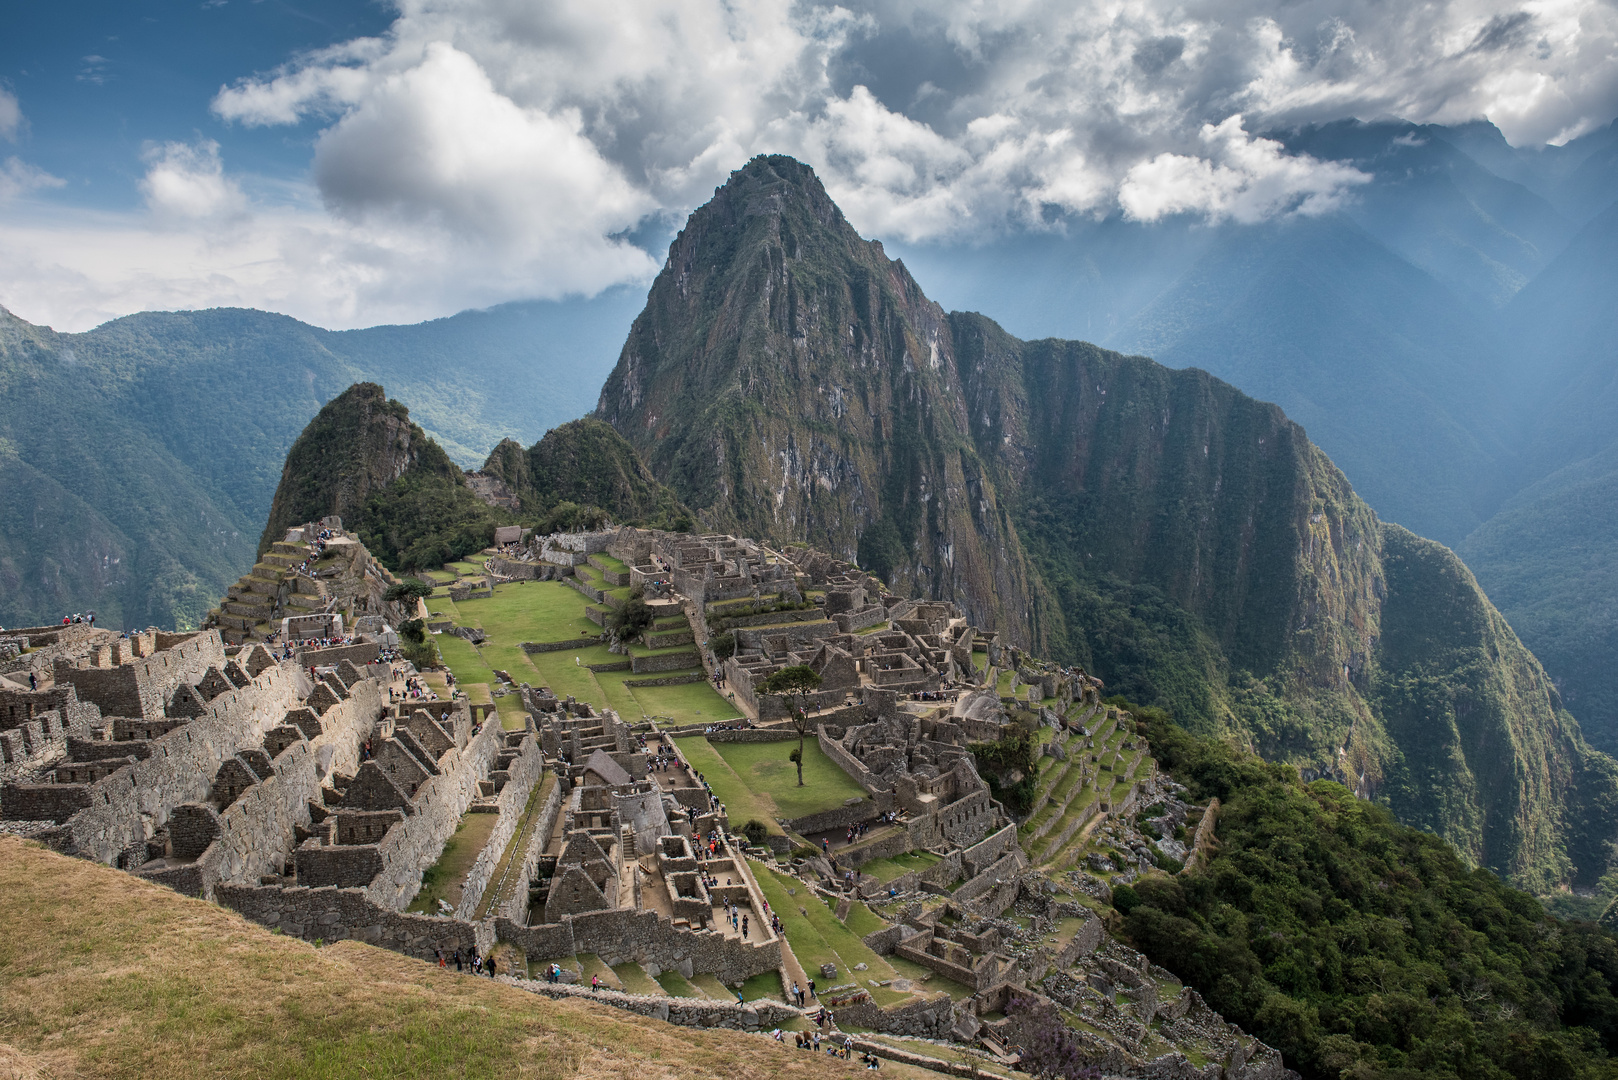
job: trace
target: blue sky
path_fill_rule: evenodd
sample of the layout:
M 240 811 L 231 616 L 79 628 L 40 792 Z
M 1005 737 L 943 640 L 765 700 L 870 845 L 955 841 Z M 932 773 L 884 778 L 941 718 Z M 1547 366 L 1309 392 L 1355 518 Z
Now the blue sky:
M 1349 117 L 1447 123 L 1489 118 L 1518 146 L 1565 141 L 1609 122 L 1618 110 L 1618 7 L 1596 0 L 1443 0 L 1416 6 L 1373 0 L 929 0 L 618 0 L 344 0 L 27 4 L 7 0 L 0 44 L 0 302 L 29 320 L 77 330 L 130 311 L 238 304 L 276 310 L 334 328 L 423 319 L 515 299 L 589 296 L 616 285 L 646 283 L 661 263 L 667 232 L 754 153 L 790 153 L 813 165 L 857 229 L 888 241 L 961 252 L 1086 220 L 1250 222 L 1333 211 L 1368 179 L 1351 164 L 1290 153 L 1263 132 Z
M 67 182 L 66 186 L 41 192 L 42 198 L 78 206 L 129 210 L 141 206 L 142 149 L 151 142 L 191 141 L 201 135 L 218 141 L 234 168 L 268 180 L 299 181 L 308 171 L 313 129 L 256 128 L 226 124 L 209 108 L 216 91 L 246 74 L 272 69 L 301 52 L 384 31 L 393 20 L 392 10 L 371 0 L 331 0 L 302 4 L 273 0 L 230 0 L 212 3 L 103 0 L 91 3 L 6 3 L 0 46 L 0 83 L 16 96 L 29 125 L 19 147 L 30 163 Z

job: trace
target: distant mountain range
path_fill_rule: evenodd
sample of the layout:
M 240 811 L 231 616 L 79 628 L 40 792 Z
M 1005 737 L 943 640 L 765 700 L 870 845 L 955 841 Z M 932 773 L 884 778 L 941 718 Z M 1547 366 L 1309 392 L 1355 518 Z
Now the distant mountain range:
M 953 308 L 986 312 L 1020 338 L 1080 338 L 1177 367 L 1197 366 L 1286 411 L 1326 451 L 1380 516 L 1455 547 L 1549 671 L 1594 744 L 1618 750 L 1618 694 L 1607 674 L 1618 657 L 1618 572 L 1610 567 L 1618 485 L 1618 215 L 1618 130 L 1608 126 L 1561 147 L 1515 150 L 1488 123 L 1446 127 L 1348 122 L 1274 134 L 1293 150 L 1352 163 L 1372 177 L 1336 214 L 1252 226 L 1069 220 L 1062 231 L 965 248 L 888 244 L 929 294 Z M 0 614 L 0 624 L 36 622 L 97 606 L 105 623 L 193 623 L 250 562 L 286 450 L 315 410 L 355 380 L 381 380 L 460 466 L 476 466 L 503 436 L 529 445 L 549 428 L 589 411 L 643 300 L 638 290 L 620 289 L 588 302 L 514 304 L 423 324 L 336 333 L 251 310 L 140 314 L 69 336 L 0 315 Z M 881 557 L 883 533 L 866 554 Z

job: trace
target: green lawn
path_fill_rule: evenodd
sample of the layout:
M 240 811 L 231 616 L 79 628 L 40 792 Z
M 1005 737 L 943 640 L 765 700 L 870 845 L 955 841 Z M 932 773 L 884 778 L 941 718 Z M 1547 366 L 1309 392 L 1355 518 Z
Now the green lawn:
M 624 562 L 604 552 L 593 554 L 592 558 L 604 564 L 607 569 L 617 572 L 624 573 L 628 573 L 629 567 Z
M 701 998 L 705 996 L 676 970 L 670 969 L 664 971 L 656 977 L 656 982 L 668 996 L 687 998 Z
M 591 673 L 584 665 L 623 661 L 624 657 L 609 653 L 598 637 L 601 628 L 583 616 L 589 600 L 561 582 L 516 582 L 497 585 L 491 598 L 451 603 L 435 601 L 433 606 L 458 625 L 480 627 L 489 637 L 479 648 L 449 634 L 435 637 L 445 661 L 461 685 L 495 684 L 494 668 L 509 672 L 515 682 L 547 687 L 561 697 L 572 696 L 601 708 L 612 708 L 632 723 L 645 716 L 666 717 L 674 724 L 730 721 L 742 714 L 720 695 L 706 681 L 669 687 L 627 687 L 624 680 L 650 677 L 629 672 Z M 575 649 L 529 654 L 518 648 L 519 643 L 568 640 L 577 637 L 580 645 Z M 506 726 L 520 726 L 522 713 L 519 696 L 500 701 L 500 716 Z M 690 645 L 658 652 L 692 651 Z M 686 622 L 681 618 L 670 620 L 678 627 Z
M 876 915 L 863 902 L 855 902 L 851 904 L 845 924 L 851 931 L 863 938 L 868 935 L 887 927 L 889 923 Z
M 424 872 L 420 889 L 407 908 L 409 912 L 438 914 L 436 901 L 442 898 L 452 905 L 459 905 L 461 883 L 489 839 L 498 820 L 498 815 L 487 813 L 468 813 L 463 816 L 455 832 L 448 840 L 438 860 Z
M 633 962 L 628 962 L 616 966 L 612 970 L 625 990 L 630 993 L 652 995 L 659 995 L 663 993 L 662 987 L 651 978 L 640 964 Z
M 712 787 L 715 794 L 727 809 L 732 828 L 739 830 L 748 820 L 757 820 L 765 824 L 772 834 L 781 835 L 783 830 L 776 822 L 773 802 L 754 793 L 717 752 L 715 746 L 699 735 L 678 738 L 678 746 L 688 762 Z
M 927 851 L 914 851 L 887 858 L 872 860 L 859 868 L 861 874 L 870 874 L 884 884 L 910 872 L 924 869 L 940 861 L 940 856 Z
M 779 816 L 792 819 L 841 806 L 848 798 L 865 797 L 866 793 L 853 779 L 822 752 L 816 740 L 812 736 L 804 741 L 804 787 L 797 786 L 796 767 L 787 757 L 798 745 L 797 741 L 760 743 L 718 743 L 714 748 L 748 787 L 774 803 Z
M 787 941 L 806 973 L 817 973 L 822 963 L 833 963 L 838 969 L 837 977 L 825 986 L 857 981 L 870 992 L 878 1005 L 887 1005 L 910 999 L 908 994 L 886 988 L 871 988 L 866 980 L 887 980 L 901 976 L 886 960 L 864 945 L 859 936 L 838 920 L 827 905 L 795 878 L 778 874 L 761 863 L 752 862 L 754 874 L 772 909 L 782 919 Z M 854 964 L 868 964 L 867 971 L 854 971 Z M 788 888 L 797 890 L 795 896 L 787 892 Z

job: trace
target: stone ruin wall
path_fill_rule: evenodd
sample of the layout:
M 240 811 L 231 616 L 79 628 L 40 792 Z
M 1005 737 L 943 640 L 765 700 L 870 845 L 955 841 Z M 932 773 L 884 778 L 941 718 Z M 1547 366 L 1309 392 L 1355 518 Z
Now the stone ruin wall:
M 365 889 L 368 896 L 379 905 L 392 910 L 402 909 L 419 890 L 423 872 L 435 862 L 471 802 L 479 796 L 478 781 L 484 778 L 504 744 L 504 732 L 498 723 L 487 723 L 464 749 L 447 751 L 438 764 L 440 775 L 429 776 L 421 785 L 411 803 L 415 811 L 390 829 L 377 847 L 382 869 Z
M 159 651 L 112 667 L 80 667 L 66 658 L 59 658 L 52 667 L 57 684 L 74 686 L 80 699 L 96 703 L 105 715 L 152 719 L 163 717 L 170 698 L 180 683 L 196 684 L 210 667 L 223 668 L 227 661 L 222 641 L 216 629 L 191 635 L 156 634 Z
M 521 873 L 523 881 L 532 882 L 537 875 L 539 864 L 553 834 L 556 821 L 561 812 L 564 798 L 561 782 L 552 785 L 539 812 L 535 830 L 523 855 Z M 505 919 L 519 925 L 527 926 L 529 906 L 527 888 L 516 890 L 500 909 L 492 912 L 495 917 Z
M 89 786 L 90 804 L 37 838 L 57 851 L 129 869 L 145 861 L 145 844 L 177 805 L 208 800 L 213 778 L 224 761 L 244 749 L 261 747 L 265 731 L 279 724 L 287 711 L 300 705 L 293 678 L 279 667 L 266 670 L 243 689 L 225 692 L 207 704 L 202 715 L 149 743 L 149 756 Z
M 515 833 L 535 784 L 542 778 L 544 769 L 543 751 L 531 734 L 524 734 L 518 748 L 518 756 L 508 766 L 508 777 L 497 798 L 498 814 L 497 824 L 463 882 L 461 902 L 455 913 L 458 918 L 469 919 L 474 916 L 502 855 Z M 522 892 L 526 900 L 526 888 Z
M 565 916 L 558 922 L 524 927 L 504 918 L 495 920 L 497 938 L 522 948 L 532 962 L 559 959 L 581 953 L 594 953 L 610 964 L 631 961 L 653 965 L 666 970 L 679 970 L 682 974 L 711 973 L 728 985 L 780 967 L 783 955 L 778 937 L 761 944 L 749 944 L 712 930 L 693 930 L 673 926 L 671 919 L 649 911 L 615 909 Z
M 295 845 L 295 827 L 310 825 L 310 802 L 320 803 L 322 779 L 334 772 L 350 773 L 357 766 L 360 745 L 382 710 L 381 689 L 370 681 L 359 681 L 349 688 L 350 698 L 328 709 L 320 718 L 323 729 L 314 741 L 294 742 L 272 761 L 274 772 L 253 785 L 218 815 L 219 835 L 193 864 L 146 875 L 192 895 L 213 898 L 219 883 L 251 884 L 262 875 L 279 873 Z
M 465 951 L 475 946 L 483 953 L 494 945 L 494 936 L 489 923 L 475 924 L 448 918 L 402 913 L 377 904 L 360 888 L 241 885 L 219 884 L 215 894 L 217 902 L 260 924 L 304 940 L 331 942 L 342 940 L 358 940 L 429 961 L 434 960 L 436 948 L 451 954 L 456 948 Z

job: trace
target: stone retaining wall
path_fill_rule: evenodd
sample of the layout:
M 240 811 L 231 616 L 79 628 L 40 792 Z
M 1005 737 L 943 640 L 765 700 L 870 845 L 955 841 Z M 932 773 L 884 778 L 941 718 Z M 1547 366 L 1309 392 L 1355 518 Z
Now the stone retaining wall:
M 604 989 L 593 993 L 588 986 L 513 978 L 502 975 L 501 980 L 522 990 L 556 999 L 586 1000 L 614 1007 L 681 1026 L 755 1031 L 773 1029 L 802 1016 L 800 1010 L 782 1003 L 760 1000 L 741 1005 L 733 1002 L 634 994 Z
M 807 834 L 846 828 L 851 825 L 867 821 L 893 809 L 893 796 L 891 791 L 879 791 L 873 797 L 788 821 L 788 827 L 801 834 Z
M 947 1038 L 953 1023 L 953 1002 L 947 994 L 941 993 L 929 998 L 922 998 L 900 1005 L 884 1008 L 869 1000 L 843 1006 L 834 1010 L 839 1027 L 856 1026 L 889 1034 L 933 1038 Z
M 217 902 L 253 921 L 307 941 L 359 940 L 432 962 L 437 948 L 447 953 L 476 947 L 485 952 L 495 943 L 489 923 L 475 924 L 455 919 L 403 913 L 383 907 L 368 898 L 363 888 L 316 888 L 219 884 L 216 893 Z
M 491 912 L 495 917 L 506 919 L 519 925 L 527 925 L 529 907 L 527 883 L 532 882 L 537 872 L 539 862 L 548 845 L 563 804 L 562 783 L 553 782 L 540 810 L 534 832 L 524 853 L 520 873 L 523 885 L 516 889 L 503 908 Z
M 631 654 L 632 669 L 635 674 L 651 674 L 701 666 L 701 658 L 694 649 L 676 653 L 647 656 Z
M 644 679 L 627 679 L 623 681 L 626 687 L 655 687 L 692 684 L 705 681 L 707 677 L 703 672 L 694 672 L 683 675 Z
M 280 724 L 287 711 L 299 706 L 294 677 L 281 667 L 267 669 L 246 689 L 225 692 L 209 702 L 202 714 L 148 744 L 149 756 L 91 785 L 91 805 L 35 837 L 60 852 L 130 869 L 144 861 L 148 831 L 164 824 L 173 808 L 184 803 L 207 801 L 218 767 L 239 750 L 261 747 L 265 731 Z
M 755 743 L 796 741 L 799 737 L 795 730 L 776 728 L 746 728 L 711 732 L 704 735 L 709 743 Z
M 507 766 L 508 779 L 497 797 L 498 819 L 495 827 L 463 882 L 461 900 L 456 912 L 457 917 L 467 919 L 474 917 L 492 876 L 525 811 L 530 793 L 543 774 L 543 751 L 531 734 L 523 736 L 518 757 Z
M 547 642 L 521 642 L 518 647 L 526 653 L 532 654 L 553 652 L 588 647 L 596 642 L 596 637 L 582 636 L 566 640 Z
M 447 751 L 438 764 L 440 773 L 425 780 L 411 802 L 415 811 L 390 829 L 377 848 L 384 868 L 366 888 L 367 895 L 378 904 L 394 910 L 402 909 L 420 889 L 422 873 L 436 861 L 470 803 L 479 795 L 478 782 L 486 776 L 499 751 L 504 748 L 504 733 L 498 723 L 486 723 L 464 749 Z
M 495 919 L 496 937 L 523 949 L 531 961 L 554 960 L 584 952 L 595 953 L 610 965 L 631 961 L 679 971 L 683 974 L 711 973 L 728 985 L 780 967 L 782 953 L 779 939 L 773 937 L 763 944 L 750 944 L 713 930 L 692 930 L 674 926 L 669 918 L 653 912 L 619 909 L 565 916 L 558 922 L 525 927 L 505 918 Z
M 817 726 L 816 738 L 821 750 L 867 792 L 874 793 L 888 790 L 888 786 L 842 746 L 840 742 L 829 737 L 824 723 Z

